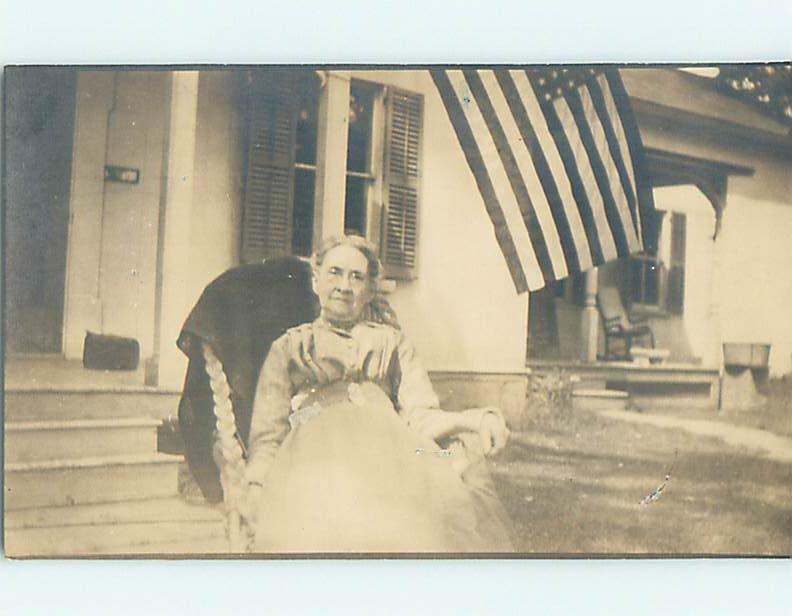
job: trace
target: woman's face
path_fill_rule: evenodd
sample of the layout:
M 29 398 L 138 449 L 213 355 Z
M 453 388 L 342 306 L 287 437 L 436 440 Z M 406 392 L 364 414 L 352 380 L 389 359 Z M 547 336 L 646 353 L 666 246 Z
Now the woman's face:
M 368 261 L 363 253 L 350 245 L 339 245 L 326 252 L 322 262 L 314 276 L 314 289 L 320 301 L 323 316 L 331 322 L 342 323 L 350 323 L 358 321 L 364 309 L 373 296 L 372 286 L 368 271 Z

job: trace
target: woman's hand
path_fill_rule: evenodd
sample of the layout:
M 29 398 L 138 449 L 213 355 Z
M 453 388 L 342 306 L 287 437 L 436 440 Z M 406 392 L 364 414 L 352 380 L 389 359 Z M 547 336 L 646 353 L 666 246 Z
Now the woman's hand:
M 505 446 L 509 436 L 509 432 L 502 414 L 496 409 L 485 408 L 480 409 L 483 413 L 481 417 L 478 431 L 481 442 L 482 450 L 485 455 L 494 455 L 501 451 Z

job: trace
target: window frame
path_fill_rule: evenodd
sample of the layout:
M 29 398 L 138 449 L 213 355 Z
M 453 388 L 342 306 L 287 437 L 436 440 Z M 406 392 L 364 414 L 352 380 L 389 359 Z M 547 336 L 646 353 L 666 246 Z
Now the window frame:
M 361 178 L 367 181 L 364 211 L 365 220 L 364 229 L 364 235 L 368 241 L 372 242 L 380 252 L 384 180 L 384 152 L 387 128 L 386 123 L 386 107 L 385 102 L 387 86 L 368 80 L 352 77 L 350 81 L 350 91 L 356 85 L 371 91 L 372 95 L 372 115 L 367 166 L 368 172 L 351 171 L 347 168 L 348 162 L 346 151 L 344 165 L 344 185 L 346 191 L 346 182 L 349 177 Z M 345 221 L 342 221 L 342 228 L 346 228 Z M 346 193 L 343 201 L 346 206 Z
M 423 146 L 425 115 L 423 94 L 393 85 L 355 76 L 348 71 L 315 70 L 319 80 L 315 164 L 297 161 L 297 133 L 293 131 L 290 169 L 291 181 L 288 203 L 287 208 L 290 227 L 288 243 L 282 254 L 305 258 L 296 252 L 294 239 L 295 183 L 299 172 L 310 172 L 314 179 L 313 218 L 311 232 L 311 250 L 315 250 L 320 238 L 343 233 L 345 229 L 347 181 L 351 177 L 363 178 L 366 182 L 363 228 L 354 230 L 362 233 L 376 248 L 385 268 L 386 287 L 395 286 L 395 280 L 410 280 L 416 278 L 419 254 L 418 239 L 420 235 L 421 183 L 423 172 Z M 369 168 L 365 172 L 348 170 L 349 111 L 353 86 L 371 91 L 371 123 L 367 156 Z M 409 153 L 405 150 L 413 170 L 403 186 L 401 177 L 390 168 L 390 149 L 400 133 L 394 133 L 394 117 L 402 118 L 405 113 L 409 114 L 404 130 L 409 130 Z M 248 155 L 245 165 L 244 177 L 245 185 L 240 223 L 240 260 L 245 263 L 257 261 L 257 250 L 245 248 L 250 168 L 250 159 Z M 252 87 L 246 96 L 248 134 L 246 138 L 249 143 L 257 104 Z M 391 207 L 403 217 L 402 226 L 392 227 L 387 217 Z M 404 245 L 394 253 L 389 242 L 393 237 L 400 237 Z M 403 202 L 390 193 L 398 189 L 409 193 L 399 194 L 409 202 Z M 255 207 L 269 211 L 269 205 L 259 205 Z M 260 258 L 276 256 L 265 251 Z M 292 130 L 297 131 L 297 121 L 295 117 Z M 290 96 L 297 101 L 297 95 L 291 90 Z

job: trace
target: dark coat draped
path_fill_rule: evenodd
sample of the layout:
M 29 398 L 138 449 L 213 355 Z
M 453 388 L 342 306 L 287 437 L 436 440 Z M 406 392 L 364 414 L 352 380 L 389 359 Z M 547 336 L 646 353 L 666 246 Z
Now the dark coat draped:
M 215 424 L 212 394 L 202 352 L 201 342 L 208 344 L 222 363 L 230 386 L 232 404 L 240 437 L 246 445 L 249 435 L 254 393 L 260 369 L 272 342 L 290 328 L 312 320 L 318 315 L 318 302 L 312 290 L 310 265 L 296 258 L 286 257 L 234 268 L 224 273 L 208 285 L 185 322 L 177 343 L 189 360 L 183 392 L 179 406 L 179 423 L 185 446 L 187 463 L 205 497 L 216 503 L 223 497 L 217 468 L 211 454 Z

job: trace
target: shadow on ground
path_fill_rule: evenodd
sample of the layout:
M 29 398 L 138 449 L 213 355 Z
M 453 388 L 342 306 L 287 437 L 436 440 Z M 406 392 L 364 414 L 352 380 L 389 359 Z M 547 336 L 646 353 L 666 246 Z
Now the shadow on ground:
M 499 493 L 514 523 L 517 550 L 531 554 L 738 555 L 789 555 L 792 551 L 792 465 L 767 460 L 752 452 L 726 445 L 717 439 L 691 435 L 683 431 L 617 422 L 588 412 L 573 416 L 536 418 L 533 426 L 514 434 L 509 447 L 491 465 Z M 642 505 L 641 500 L 659 487 L 670 470 L 670 476 L 658 500 Z

